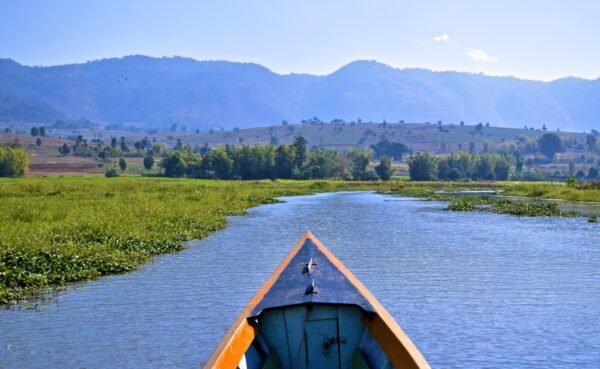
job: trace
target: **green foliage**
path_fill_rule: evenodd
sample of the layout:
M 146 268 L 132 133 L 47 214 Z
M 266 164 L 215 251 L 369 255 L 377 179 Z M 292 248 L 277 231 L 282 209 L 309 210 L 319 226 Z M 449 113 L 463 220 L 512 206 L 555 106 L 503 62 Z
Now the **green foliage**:
M 143 164 L 144 168 L 149 171 L 151 170 L 154 164 L 154 159 L 152 155 L 149 154 L 144 157 Z
M 182 241 L 202 238 L 226 225 L 226 216 L 244 214 L 247 208 L 266 203 L 274 203 L 279 196 L 304 194 L 350 188 L 347 183 L 330 181 L 313 182 L 271 181 L 234 182 L 137 177 L 107 178 L 30 178 L 0 181 L 0 294 L 0 303 L 7 303 L 32 294 L 40 290 L 113 273 L 129 272 L 155 255 L 183 249 Z M 362 188 L 362 183 L 355 183 L 354 188 Z M 370 183 L 368 189 L 374 189 L 376 185 Z
M 414 181 L 428 181 L 432 180 L 436 178 L 437 166 L 437 159 L 429 154 L 426 150 L 424 153 L 418 153 L 412 157 L 408 161 L 409 167 L 409 171 L 410 179 Z
M 118 161 L 119 168 L 120 168 L 122 172 L 126 172 L 125 171 L 127 168 L 127 161 L 124 157 L 120 157 Z
M 373 151 L 375 159 L 382 156 L 386 156 L 394 159 L 395 160 L 402 160 L 402 156 L 409 151 L 409 148 L 401 142 L 390 142 L 386 137 L 374 145 L 370 146 Z
M 319 150 L 315 149 L 310 151 L 308 161 L 304 175 L 307 178 L 315 179 L 328 178 L 343 178 L 345 179 L 349 177 L 349 171 L 348 173 L 346 158 L 336 150 L 328 149 L 330 150 Z
M 596 151 L 597 147 L 597 140 L 595 136 L 593 135 L 587 135 L 586 137 L 586 141 L 585 146 L 587 146 L 588 150 L 592 152 Z
M 69 154 L 71 150 L 67 143 L 65 143 L 60 147 L 58 149 L 59 153 L 64 156 L 68 155 Z
M 553 133 L 545 133 L 538 139 L 538 143 L 539 149 L 548 159 L 553 159 L 556 153 L 564 151 L 564 149 L 562 145 L 562 141 L 559 136 Z
M 392 167 L 391 162 L 386 156 L 381 156 L 380 159 L 380 163 L 375 167 L 375 171 L 380 178 L 385 181 L 389 180 L 393 174 L 394 170 Z
M 186 162 L 186 156 L 184 152 L 179 151 L 177 152 L 171 152 L 160 162 L 160 166 L 165 170 L 165 175 L 168 177 L 172 177 L 176 178 L 183 177 L 186 171 L 188 165 Z
M 561 199 L 572 201 L 589 201 L 600 202 L 600 182 L 587 182 L 582 184 L 574 184 L 572 187 L 563 185 L 554 185 L 546 183 L 519 183 L 509 186 L 504 187 L 504 194 L 514 196 L 535 197 Z
M 510 174 L 511 166 L 510 158 L 506 155 L 484 154 L 478 154 L 462 152 L 456 154 L 452 153 L 450 156 L 438 159 L 438 165 L 437 178 L 441 180 L 507 180 Z
M 307 145 L 308 143 L 304 137 L 300 136 L 296 136 L 292 145 L 294 149 L 294 166 L 300 169 L 303 169 L 304 163 L 307 158 Z
M 275 164 L 275 176 L 278 178 L 293 178 L 292 173 L 294 166 L 295 150 L 295 146 L 289 146 L 284 144 L 277 147 L 276 153 Z
M 540 202 L 522 202 L 502 199 L 502 200 L 486 197 L 465 198 L 454 199 L 445 209 L 451 211 L 473 211 L 484 210 L 493 212 L 499 214 L 505 214 L 519 216 L 564 216 L 569 217 L 582 215 L 574 211 L 563 211 L 557 202 L 548 201 Z
M 112 167 L 105 171 L 105 177 L 110 178 L 114 177 L 118 177 L 119 176 L 117 171 L 116 168 Z
M 24 149 L 17 144 L 10 145 L 0 145 L 0 177 L 20 177 L 25 175 L 28 170 L 29 160 L 29 156 Z
M 231 177 L 234 161 L 228 157 L 227 152 L 222 148 L 218 148 L 210 152 L 208 159 L 211 166 L 214 171 L 217 178 L 222 179 L 230 179 Z
M 450 203 L 445 209 L 445 210 L 454 211 L 473 211 L 478 210 L 478 207 L 476 203 L 473 199 L 465 198 L 460 198 Z
M 129 150 L 129 148 L 125 139 L 125 137 L 121 137 L 120 146 L 121 151 L 124 152 L 128 152 Z
M 278 178 L 287 179 L 323 179 L 336 178 L 349 179 L 351 174 L 354 180 L 371 180 L 376 178 L 375 174 L 367 169 L 370 162 L 371 154 L 370 150 L 362 150 L 352 149 L 345 155 L 334 149 L 321 149 L 313 148 L 309 151 L 299 155 L 298 150 L 302 151 L 306 149 L 304 138 L 297 136 L 293 145 L 287 145 L 283 144 L 277 147 L 270 145 L 243 145 L 239 146 L 229 145 L 211 150 L 207 148 L 200 150 L 201 155 L 189 149 L 168 153 L 159 165 L 165 169 L 165 175 L 169 177 L 182 177 L 214 179 L 274 179 Z
M 372 154 L 370 150 L 351 148 L 347 152 L 348 157 L 351 177 L 356 180 L 366 180 L 371 178 L 367 170 L 368 165 L 370 161 Z

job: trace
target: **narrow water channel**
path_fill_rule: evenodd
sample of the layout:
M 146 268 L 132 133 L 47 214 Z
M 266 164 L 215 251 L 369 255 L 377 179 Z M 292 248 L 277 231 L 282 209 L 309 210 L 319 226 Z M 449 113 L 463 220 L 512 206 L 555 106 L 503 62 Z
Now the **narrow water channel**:
M 0 311 L 0 368 L 200 368 L 231 322 L 262 282 L 274 269 L 305 230 L 311 230 L 371 291 L 390 312 L 416 344 L 434 368 L 598 368 L 600 359 L 600 227 L 581 218 L 523 218 L 485 213 L 445 212 L 441 203 L 358 192 L 285 198 L 286 203 L 262 206 L 251 210 L 249 216 L 231 218 L 227 228 L 203 240 L 189 243 L 189 248 L 181 252 L 160 257 L 131 274 L 103 278 L 72 288 L 33 310 Z

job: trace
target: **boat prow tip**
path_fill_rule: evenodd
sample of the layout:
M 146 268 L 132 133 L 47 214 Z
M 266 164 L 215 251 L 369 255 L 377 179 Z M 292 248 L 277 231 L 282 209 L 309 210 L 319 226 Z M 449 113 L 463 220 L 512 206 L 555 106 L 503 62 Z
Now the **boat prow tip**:
M 302 238 L 309 238 L 313 239 L 316 238 L 314 234 L 309 230 L 307 230 L 303 233 Z

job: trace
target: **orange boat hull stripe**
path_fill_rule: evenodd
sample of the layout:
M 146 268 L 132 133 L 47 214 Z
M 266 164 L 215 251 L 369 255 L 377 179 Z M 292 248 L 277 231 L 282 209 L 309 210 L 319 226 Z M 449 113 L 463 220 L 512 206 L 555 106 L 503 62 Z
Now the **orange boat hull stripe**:
M 282 272 L 309 237 L 319 249 L 346 277 L 372 305 L 378 313 L 371 319 L 362 319 L 371 334 L 380 345 L 392 364 L 396 369 L 409 368 L 428 369 L 430 366 L 420 352 L 387 311 L 355 276 L 325 247 L 321 243 L 312 233 L 307 231 L 273 273 L 265 282 L 252 298 L 236 319 L 205 365 L 204 369 L 235 369 L 255 337 L 255 328 L 249 324 L 247 318 L 256 305 L 261 301 L 277 280 Z

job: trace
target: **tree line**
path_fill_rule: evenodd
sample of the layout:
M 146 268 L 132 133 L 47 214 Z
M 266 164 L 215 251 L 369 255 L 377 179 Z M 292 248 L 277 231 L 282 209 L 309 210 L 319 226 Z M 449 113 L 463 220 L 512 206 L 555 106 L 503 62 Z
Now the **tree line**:
M 361 180 L 389 179 L 393 172 L 390 160 L 383 155 L 374 171 L 368 167 L 372 157 L 371 150 L 353 148 L 344 153 L 331 149 L 308 148 L 308 143 L 304 137 L 296 136 L 292 144 L 270 145 L 243 145 L 239 146 L 229 145 L 212 149 L 206 148 L 199 153 L 187 148 L 168 153 L 160 163 L 160 167 L 164 169 L 164 175 L 170 177 L 181 177 L 185 176 L 193 178 L 232 179 L 320 179 L 333 178 Z
M 464 152 L 454 153 L 446 157 L 435 157 L 426 152 L 422 153 L 418 153 L 408 159 L 410 180 L 418 181 L 441 180 L 508 180 L 511 174 L 512 162 L 510 157 L 506 154 L 499 155 L 495 154 L 477 154 Z M 518 155 L 516 155 L 517 169 L 522 166 L 522 162 L 519 163 Z

